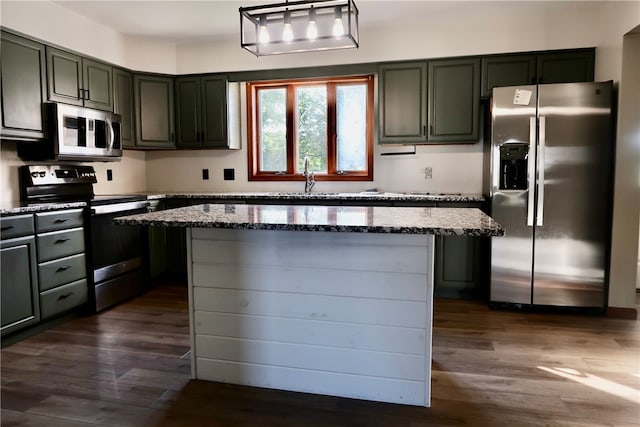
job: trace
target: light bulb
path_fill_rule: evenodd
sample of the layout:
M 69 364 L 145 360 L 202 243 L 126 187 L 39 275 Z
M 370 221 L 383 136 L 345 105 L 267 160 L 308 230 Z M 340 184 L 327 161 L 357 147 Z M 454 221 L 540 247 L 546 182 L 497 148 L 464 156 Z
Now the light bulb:
M 316 22 L 316 13 L 315 8 L 314 10 L 313 7 L 309 10 L 309 21 L 306 34 L 308 39 L 312 40 L 312 41 L 316 39 L 318 35 L 318 32 Z
M 259 23 L 258 38 L 259 43 L 264 44 L 268 43 L 270 40 L 270 38 L 266 23 L 266 17 L 261 15 Z
M 344 34 L 344 29 L 342 19 L 342 13 L 341 6 L 340 8 L 339 6 L 335 8 L 335 16 L 332 33 L 334 37 L 338 38 L 343 36 Z
M 289 11 L 284 12 L 284 24 L 282 36 L 283 41 L 287 42 L 291 42 L 292 41 L 294 37 L 293 30 L 291 24 L 291 16 Z

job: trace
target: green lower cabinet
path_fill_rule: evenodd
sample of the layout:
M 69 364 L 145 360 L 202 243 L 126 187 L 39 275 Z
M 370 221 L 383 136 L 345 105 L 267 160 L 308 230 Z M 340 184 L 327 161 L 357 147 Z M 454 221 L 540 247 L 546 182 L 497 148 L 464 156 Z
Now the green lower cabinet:
M 474 299 L 483 298 L 483 292 L 480 281 L 480 262 L 481 238 L 470 236 L 436 236 L 435 243 L 434 295 L 435 297 Z
M 156 279 L 167 273 L 167 228 L 163 227 L 150 226 L 148 229 L 149 243 L 149 278 L 152 280 Z
M 40 312 L 38 296 L 38 284 L 36 264 L 35 238 L 32 236 L 14 239 L 3 240 L 0 247 L 1 277 L 0 283 L 1 305 L 1 319 L 0 332 L 2 336 L 40 322 Z

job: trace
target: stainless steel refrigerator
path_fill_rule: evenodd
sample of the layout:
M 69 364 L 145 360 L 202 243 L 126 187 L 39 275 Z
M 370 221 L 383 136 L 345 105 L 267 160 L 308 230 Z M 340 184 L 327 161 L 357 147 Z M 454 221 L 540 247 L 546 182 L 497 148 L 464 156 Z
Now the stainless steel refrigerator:
M 606 304 L 611 221 L 613 140 L 612 123 L 612 82 L 537 85 L 494 88 L 491 106 L 491 170 L 490 177 L 491 215 L 506 228 L 506 236 L 492 239 L 490 297 L 493 306 L 502 303 L 521 305 L 604 308 Z

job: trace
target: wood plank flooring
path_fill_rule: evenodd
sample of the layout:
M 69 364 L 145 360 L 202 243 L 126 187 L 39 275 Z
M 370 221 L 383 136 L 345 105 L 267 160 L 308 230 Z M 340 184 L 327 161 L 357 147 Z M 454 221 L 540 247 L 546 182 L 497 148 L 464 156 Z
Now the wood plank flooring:
M 262 389 L 190 380 L 190 369 L 186 284 L 164 283 L 142 296 L 100 314 L 78 318 L 1 350 L 1 426 L 12 426 L 395 426 L 640 426 L 640 321 L 564 314 L 539 314 L 492 310 L 480 302 L 436 299 L 433 359 L 432 408 L 423 408 Z

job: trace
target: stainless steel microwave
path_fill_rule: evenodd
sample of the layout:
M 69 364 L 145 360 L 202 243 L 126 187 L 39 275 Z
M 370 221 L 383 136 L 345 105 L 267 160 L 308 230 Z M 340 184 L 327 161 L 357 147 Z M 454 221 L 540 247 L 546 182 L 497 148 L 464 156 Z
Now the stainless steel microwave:
M 122 148 L 120 116 L 110 112 L 58 103 L 45 103 L 46 140 L 33 143 L 22 143 L 18 148 L 18 155 L 26 160 L 64 160 L 87 161 L 118 161 L 122 156 Z

